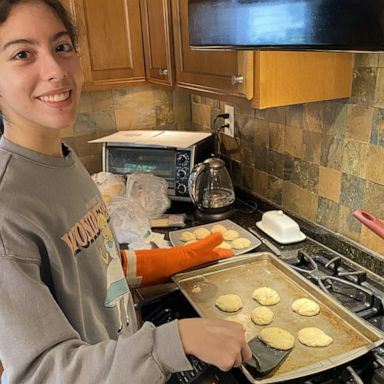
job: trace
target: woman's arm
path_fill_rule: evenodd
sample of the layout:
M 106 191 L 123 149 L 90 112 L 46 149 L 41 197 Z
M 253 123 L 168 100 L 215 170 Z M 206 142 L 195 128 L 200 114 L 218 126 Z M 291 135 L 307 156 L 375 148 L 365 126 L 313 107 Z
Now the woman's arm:
M 137 332 L 131 336 L 120 335 L 115 341 L 106 334 L 104 341 L 99 341 L 92 344 L 81 339 L 79 335 L 66 318 L 48 288 L 40 279 L 40 267 L 36 261 L 19 260 L 10 256 L 0 255 L 0 357 L 10 382 L 25 383 L 113 383 L 164 383 L 172 371 L 191 369 L 184 354 L 176 321 L 157 328 L 148 322 Z M 97 323 L 102 320 L 96 317 L 93 321 Z M 88 339 L 92 339 L 91 333 Z

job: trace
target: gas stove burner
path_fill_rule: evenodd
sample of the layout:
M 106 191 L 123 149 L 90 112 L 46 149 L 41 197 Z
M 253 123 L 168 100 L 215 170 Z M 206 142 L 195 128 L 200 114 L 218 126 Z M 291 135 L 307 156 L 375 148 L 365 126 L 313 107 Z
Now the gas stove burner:
M 374 356 L 376 364 L 380 367 L 384 369 L 384 347 L 382 346 L 380 346 L 374 349 L 375 353 Z
M 363 380 L 360 377 L 357 373 L 351 366 L 347 366 L 346 369 L 346 370 L 350 375 L 353 380 L 353 383 L 360 384 L 364 384 Z
M 346 278 L 359 284 L 360 284 L 366 281 L 367 278 L 366 273 L 367 272 L 361 271 L 346 271 L 344 272 L 339 272 L 338 275 L 340 277 L 346 277 Z
M 338 273 L 338 270 L 341 265 L 341 258 L 340 256 L 336 256 L 324 264 L 325 268 L 326 268 L 333 271 L 335 275 L 336 274 Z
M 335 276 L 342 277 L 354 283 L 361 284 L 367 281 L 367 275 L 365 271 L 355 270 L 343 263 L 342 256 L 331 257 L 324 252 L 319 252 L 314 255 L 310 256 L 307 252 L 299 251 L 297 259 L 289 262 L 292 268 L 312 279 L 316 280 L 325 276 Z
M 312 274 L 318 271 L 318 266 L 312 258 L 307 253 L 303 251 L 299 251 L 298 256 L 297 262 L 295 264 L 291 264 L 291 267 L 297 271 L 303 273 L 308 274 Z
M 324 276 L 334 275 L 338 275 L 341 264 L 341 257 L 339 256 L 333 257 L 331 258 L 324 256 L 323 251 L 311 256 L 305 251 L 299 251 L 297 259 L 289 262 L 292 268 L 296 270 L 301 273 L 305 274 L 308 278 L 317 279 Z
M 363 311 L 367 311 L 367 309 L 372 309 L 363 318 L 371 317 L 379 311 L 373 307 L 374 299 L 373 300 L 374 295 L 371 291 L 361 286 L 334 276 L 327 276 L 325 277 L 319 278 L 318 283 L 321 289 L 335 298 L 346 307 L 355 313 L 359 313 L 359 316 L 363 317 L 361 315 Z
M 355 270 L 344 262 L 342 257 L 338 255 L 330 254 L 326 251 L 321 251 L 311 256 L 306 252 L 300 250 L 297 259 L 289 262 L 292 268 L 309 279 L 318 286 L 325 292 L 337 299 L 340 303 L 355 313 L 360 317 L 368 320 L 379 329 L 384 330 L 383 304 L 382 295 L 376 289 L 367 278 L 366 271 Z
M 384 332 L 384 316 L 377 316 L 370 319 L 368 319 L 368 322 L 377 328 Z
M 381 366 L 375 366 L 375 360 L 371 352 L 351 362 L 351 364 L 340 367 L 327 371 L 327 374 L 310 378 L 304 381 L 302 380 L 294 381 L 294 384 L 369 384 L 383 384 L 382 377 L 379 371 Z M 374 374 L 378 381 L 373 380 Z

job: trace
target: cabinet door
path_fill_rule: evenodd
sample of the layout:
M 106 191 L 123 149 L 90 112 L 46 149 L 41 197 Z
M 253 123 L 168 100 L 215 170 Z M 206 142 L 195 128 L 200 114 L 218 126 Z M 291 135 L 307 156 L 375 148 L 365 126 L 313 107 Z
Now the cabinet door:
M 197 91 L 209 94 L 235 96 L 250 100 L 253 96 L 253 52 L 231 52 L 227 51 L 223 52 L 201 51 L 193 50 L 189 47 L 188 0 L 172 0 L 172 8 L 175 60 L 176 86 L 193 91 Z
M 144 49 L 145 59 L 146 75 L 148 82 L 165 86 L 172 87 L 174 83 L 173 50 L 171 11 L 170 0 L 140 0 Z
M 143 52 L 139 0 L 72 0 L 79 33 L 79 45 L 85 79 L 84 89 L 101 89 L 116 86 L 123 86 L 135 83 L 145 82 L 144 56 Z
M 351 96 L 353 72 L 353 58 L 351 53 L 314 52 L 308 51 L 300 52 L 260 51 L 255 53 L 255 93 L 251 105 L 256 108 L 265 108 L 318 101 L 345 98 Z

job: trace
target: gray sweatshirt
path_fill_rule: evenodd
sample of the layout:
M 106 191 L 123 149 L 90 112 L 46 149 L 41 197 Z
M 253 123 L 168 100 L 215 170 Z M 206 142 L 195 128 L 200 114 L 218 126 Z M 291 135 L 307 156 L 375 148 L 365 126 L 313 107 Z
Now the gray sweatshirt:
M 14 144 L 2 137 L 0 141 L 0 359 L 5 369 L 10 384 L 23 383 L 69 383 L 74 384 L 93 383 L 143 383 L 147 384 L 164 383 L 172 372 L 191 368 L 183 351 L 176 321 L 157 328 L 147 322 L 138 331 L 131 295 L 122 271 L 119 248 L 109 224 L 110 218 L 97 188 L 73 151 L 66 147 L 66 156 L 62 158 L 49 157 Z

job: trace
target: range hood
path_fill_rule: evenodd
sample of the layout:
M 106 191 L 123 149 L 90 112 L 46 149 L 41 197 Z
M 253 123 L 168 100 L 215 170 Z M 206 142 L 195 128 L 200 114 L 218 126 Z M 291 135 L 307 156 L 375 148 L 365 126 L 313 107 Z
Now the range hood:
M 384 0 L 219 0 L 215 1 L 207 0 L 188 0 L 189 14 L 189 35 L 191 47 L 197 49 L 279 50 L 353 51 L 357 52 L 372 51 L 384 51 Z

